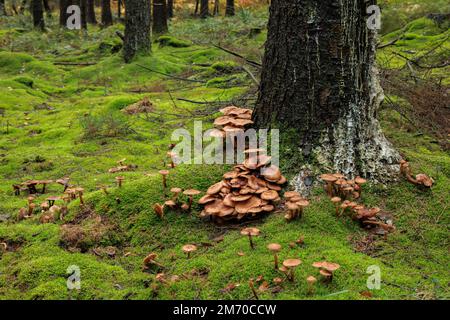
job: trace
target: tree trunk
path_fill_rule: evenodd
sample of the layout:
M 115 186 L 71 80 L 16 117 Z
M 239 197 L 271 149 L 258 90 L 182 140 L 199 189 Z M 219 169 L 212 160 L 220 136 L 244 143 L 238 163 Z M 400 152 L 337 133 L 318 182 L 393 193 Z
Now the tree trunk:
M 226 13 L 225 11 L 226 16 L 234 16 L 235 14 L 235 7 L 234 0 L 227 0 L 226 5 Z
M 209 15 L 209 0 L 200 0 L 200 17 L 203 18 L 207 18 Z
M 174 15 L 174 0 L 168 0 L 167 3 L 167 12 L 168 18 L 172 18 Z
M 117 3 L 117 13 L 119 20 L 121 17 L 122 5 L 122 1 L 120 0 L 118 0 Z
M 129 62 L 139 53 L 149 53 L 151 49 L 150 34 L 151 29 L 150 6 L 150 2 L 147 0 L 125 0 L 126 15 L 125 20 L 125 30 L 123 54 L 125 62 Z
M 66 27 L 67 25 L 67 21 L 69 16 L 67 13 L 67 8 L 74 3 L 73 2 L 72 0 L 59 0 L 59 12 L 60 10 L 59 22 L 61 27 Z
M 95 11 L 95 1 L 93 0 L 87 0 L 87 14 L 86 12 L 87 18 L 87 22 L 91 24 L 97 24 L 96 16 Z
M 163 34 L 168 32 L 167 17 L 167 13 L 166 0 L 153 0 L 153 33 L 158 34 Z
M 219 14 L 220 4 L 220 0 L 215 0 L 214 4 L 213 15 L 215 16 Z
M 85 30 L 87 29 L 87 0 L 79 0 L 80 9 L 81 13 L 81 28 Z
M 300 155 L 295 164 L 300 173 L 293 183 L 298 188 L 303 188 L 303 177 L 321 172 L 330 171 L 340 172 L 351 177 L 359 175 L 381 181 L 386 180 L 398 171 L 399 156 L 381 132 L 380 125 L 376 118 L 378 108 L 383 100 L 384 96 L 378 80 L 378 74 L 375 64 L 375 42 L 376 32 L 369 30 L 366 24 L 366 7 L 377 1 L 355 0 L 325 1 L 313 0 L 272 0 L 270 14 L 267 39 L 259 94 L 254 115 L 256 126 L 262 128 L 272 127 L 280 130 L 282 156 L 292 158 Z
M 105 27 L 109 26 L 113 24 L 112 15 L 111 11 L 110 0 L 102 0 L 101 5 L 102 3 L 101 22 L 102 26 Z
M 42 0 L 32 0 L 31 5 L 33 19 L 33 23 L 34 27 L 39 29 L 41 30 L 45 30 L 45 25 L 43 11 L 43 5 Z
M 199 6 L 200 0 L 196 0 L 194 15 L 197 15 L 199 12 Z
M 52 11 L 48 0 L 43 0 L 43 3 L 44 9 L 46 13 L 47 17 L 51 17 L 52 15 Z
M 0 0 L 0 16 L 6 16 L 6 13 L 5 0 Z

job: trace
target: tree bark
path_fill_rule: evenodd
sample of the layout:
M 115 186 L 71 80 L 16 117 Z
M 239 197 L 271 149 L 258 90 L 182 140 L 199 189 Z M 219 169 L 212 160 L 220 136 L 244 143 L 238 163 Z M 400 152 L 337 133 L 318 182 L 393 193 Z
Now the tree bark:
M 59 0 L 59 12 L 60 10 L 59 18 L 59 22 L 61 27 L 66 27 L 68 18 L 67 9 L 69 6 L 73 4 L 73 0 Z
M 294 182 L 295 186 L 301 190 L 304 177 L 326 171 L 340 172 L 351 177 L 359 175 L 381 181 L 386 180 L 398 173 L 398 154 L 382 134 L 380 125 L 376 118 L 378 109 L 384 97 L 378 78 L 378 74 L 375 64 L 375 42 L 376 32 L 369 30 L 366 24 L 366 7 L 377 1 L 355 0 L 326 1 L 312 0 L 272 0 L 270 14 L 267 39 L 259 94 L 254 114 L 254 120 L 257 127 L 264 128 L 280 128 L 282 157 L 284 152 L 291 158 L 300 155 L 295 164 L 300 172 Z M 304 164 L 304 168 L 299 168 L 300 164 Z
M 149 0 L 125 0 L 126 15 L 125 18 L 125 32 L 123 53 L 125 62 L 129 62 L 139 53 L 148 53 L 151 51 L 150 32 L 151 31 L 150 4 Z
M 6 13 L 5 0 L 0 0 L 0 16 L 6 16 Z
M 196 0 L 195 6 L 194 15 L 197 15 L 199 12 L 199 6 L 200 0 Z
M 43 0 L 43 6 L 46 13 L 47 17 L 51 17 L 52 15 L 52 11 L 48 0 Z
M 102 0 L 101 2 L 102 6 L 101 19 L 101 23 L 103 27 L 107 27 L 113 24 L 112 15 L 111 11 L 110 0 Z
M 97 21 L 95 11 L 95 1 L 93 0 L 87 0 L 87 14 L 86 12 L 87 17 L 86 18 L 88 23 L 93 24 L 97 24 Z
M 220 4 L 220 0 L 215 0 L 214 3 L 213 15 L 215 16 L 219 14 Z
M 39 29 L 43 31 L 44 29 L 45 31 L 45 24 L 43 10 L 43 5 L 42 0 L 32 0 L 31 5 L 33 19 L 33 23 L 34 27 Z
M 203 18 L 207 18 L 209 15 L 209 0 L 200 0 L 200 17 Z
M 234 16 L 235 14 L 235 7 L 234 0 L 227 0 L 226 5 L 226 13 L 225 11 L 226 16 Z
M 167 11 L 166 0 L 153 0 L 153 33 L 158 34 L 163 34 L 168 32 L 167 17 Z
M 174 0 L 168 0 L 167 3 L 167 12 L 168 18 L 172 18 L 174 15 Z

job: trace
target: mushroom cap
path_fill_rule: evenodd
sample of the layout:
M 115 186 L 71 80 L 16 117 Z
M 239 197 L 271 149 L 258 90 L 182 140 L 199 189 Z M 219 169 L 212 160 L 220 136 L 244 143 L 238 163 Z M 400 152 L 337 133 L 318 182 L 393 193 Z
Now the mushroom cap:
M 78 187 L 74 189 L 75 192 L 82 193 L 84 192 L 84 189 L 80 187 Z M 123 176 L 122 178 L 124 179 Z
M 164 215 L 164 210 L 163 206 L 158 203 L 157 203 L 155 204 L 154 204 L 153 208 L 156 214 L 161 217 Z
M 277 191 L 273 190 L 269 190 L 264 192 L 261 194 L 261 199 L 265 200 L 269 200 L 269 201 L 277 199 L 279 196 Z
M 283 266 L 287 268 L 292 268 L 296 267 L 302 263 L 303 262 L 299 259 L 288 259 L 283 261 Z
M 206 195 L 204 196 L 200 199 L 199 199 L 198 203 L 201 204 L 206 204 L 212 202 L 216 200 L 216 198 L 215 198 L 210 195 Z
M 424 174 L 417 174 L 416 176 L 416 180 L 422 184 L 427 187 L 431 187 L 433 184 L 433 180 L 431 178 Z
M 62 199 L 58 196 L 49 196 L 51 197 L 47 197 L 46 200 L 49 201 L 56 201 Z
M 254 236 L 258 236 L 260 234 L 260 230 L 257 228 L 252 227 L 248 227 L 241 230 L 241 235 L 245 235 L 247 236 L 249 235 Z
M 342 201 L 343 200 L 339 197 L 335 197 L 331 198 L 331 201 L 334 203 L 338 203 Z
M 324 269 L 321 269 L 319 272 L 320 274 L 326 277 L 330 277 L 332 274 L 333 273 L 329 271 Z
M 241 109 L 235 106 L 229 106 L 224 108 L 223 108 L 219 110 L 222 114 L 227 115 L 239 109 Z
M 216 126 L 223 126 L 232 123 L 234 119 L 232 117 L 226 116 L 222 116 L 220 117 L 215 119 L 214 124 Z
M 286 183 L 287 182 L 287 178 L 285 176 L 281 176 L 281 177 L 276 183 L 280 185 L 282 185 Z
M 197 250 L 197 247 L 196 246 L 191 244 L 186 244 L 188 245 L 184 245 L 182 248 L 182 250 L 186 253 L 192 252 Z
M 299 209 L 299 207 L 297 203 L 294 203 L 289 201 L 289 202 L 286 203 L 287 208 L 290 210 L 295 210 Z
M 182 193 L 185 195 L 190 196 L 194 196 L 200 194 L 201 192 L 195 189 L 189 189 L 187 190 L 186 190 Z
M 297 205 L 301 207 L 305 207 L 309 206 L 309 201 L 308 201 L 304 199 L 301 200 L 296 202 Z
M 238 118 L 236 119 L 232 119 L 231 124 L 235 126 L 243 127 L 254 123 L 253 121 L 249 119 Z
M 159 173 L 160 174 L 164 176 L 167 175 L 169 175 L 170 172 L 167 170 L 160 170 Z
M 266 212 L 271 212 L 276 208 L 272 205 L 264 205 L 263 207 L 262 205 L 262 210 Z
M 241 194 L 239 195 L 232 195 L 230 198 L 231 201 L 236 202 L 242 202 L 247 200 L 251 198 L 253 196 L 250 194 L 243 195 L 245 194 Z
M 248 149 L 243 152 L 246 154 L 252 154 L 265 153 L 266 151 L 265 149 L 261 148 L 255 148 L 253 149 Z
M 252 208 L 259 207 L 261 204 L 261 199 L 255 196 L 252 196 L 252 197 L 245 201 L 239 202 L 237 203 L 235 208 L 237 212 L 242 214 L 246 213 Z
M 358 176 L 359 177 L 356 177 L 354 181 L 356 182 L 354 183 L 361 185 L 359 184 L 363 184 L 367 182 L 367 180 L 362 178 Z
M 221 181 L 213 185 L 208 188 L 207 193 L 209 195 L 213 195 L 219 193 L 220 191 L 223 186 L 223 181 Z
M 165 200 L 165 205 L 169 207 L 173 207 L 177 205 L 176 204 L 173 200 L 167 200 L 166 202 Z
M 315 262 L 311 265 L 314 267 L 323 269 L 331 273 L 332 272 L 340 268 L 340 265 L 336 263 L 326 262 L 328 261 L 324 261 L 320 262 Z
M 280 244 L 276 243 L 272 243 L 268 245 L 267 246 L 268 250 L 272 251 L 273 252 L 279 252 L 282 248 L 282 246 Z
M 339 179 L 332 174 L 322 174 L 321 176 L 320 174 L 320 179 L 324 180 L 322 181 L 330 182 L 334 182 L 338 180 Z
M 232 171 L 225 173 L 223 176 L 224 179 L 232 179 L 237 178 L 238 174 L 236 171 Z
M 175 187 L 173 188 L 172 189 L 171 187 L 170 192 L 177 194 L 181 193 L 183 190 L 181 188 Z
M 306 279 L 309 284 L 313 284 L 317 282 L 317 279 L 313 276 L 308 276 L 307 279 Z
M 208 135 L 209 137 L 218 138 L 224 138 L 226 135 L 224 131 L 216 129 L 211 129 L 213 130 L 210 130 Z
M 288 200 L 291 202 L 298 202 L 304 199 L 300 196 L 295 196 L 293 197 L 292 197 Z
M 261 170 L 262 175 L 266 178 L 266 180 L 274 181 L 278 181 L 281 177 L 281 173 L 280 169 L 276 166 L 274 165 L 272 165 L 268 167 Z
M 333 176 L 339 179 L 345 179 L 346 178 L 345 175 L 344 175 L 340 173 L 335 173 L 331 175 L 333 175 Z

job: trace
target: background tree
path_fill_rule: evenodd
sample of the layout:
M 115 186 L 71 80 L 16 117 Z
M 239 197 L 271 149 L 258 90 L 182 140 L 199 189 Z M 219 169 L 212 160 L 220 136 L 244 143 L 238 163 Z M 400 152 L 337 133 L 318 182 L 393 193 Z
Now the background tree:
M 259 127 L 275 127 L 281 130 L 283 150 L 293 150 L 290 156 L 301 155 L 299 161 L 316 164 L 320 167 L 350 175 L 359 175 L 382 180 L 398 169 L 398 154 L 382 134 L 379 123 L 376 119 L 377 110 L 383 99 L 383 93 L 378 81 L 378 75 L 375 65 L 375 32 L 366 27 L 366 7 L 377 1 L 353 0 L 332 1 L 306 0 L 272 0 L 259 96 L 254 115 L 255 124 Z
M 200 0 L 196 0 L 195 5 L 194 15 L 197 15 L 199 12 L 199 8 Z
M 167 12 L 168 18 L 172 18 L 174 15 L 174 0 L 168 0 L 167 3 Z
M 213 14 L 214 16 L 219 14 L 220 4 L 220 0 L 215 0 L 214 3 Z
M 156 34 L 161 34 L 166 33 L 168 32 L 167 17 L 167 9 L 166 0 L 153 0 L 153 32 Z
M 111 11 L 110 0 L 102 0 L 101 3 L 101 23 L 104 28 L 113 24 L 112 15 Z
M 81 28 L 85 30 L 87 29 L 87 0 L 79 0 L 80 9 L 81 13 Z
M 235 7 L 234 0 L 227 0 L 226 5 L 226 13 L 225 11 L 226 16 L 234 16 L 235 14 Z
M 0 0 L 0 16 L 5 16 L 6 14 L 5 0 Z
M 49 1 L 47 0 L 43 0 L 43 4 L 44 10 L 46 13 L 47 17 L 51 17 L 52 15 L 52 10 L 49 4 Z
M 200 17 L 203 18 L 207 18 L 209 15 L 209 0 L 200 0 Z
M 87 6 L 86 19 L 88 23 L 93 24 L 97 24 L 97 21 L 95 11 L 95 0 L 87 0 Z
M 67 11 L 68 5 L 69 7 L 72 3 L 72 1 L 70 0 L 59 0 L 59 23 L 61 27 L 66 27 L 67 23 L 68 16 Z
M 45 24 L 43 10 L 43 5 L 42 0 L 32 0 L 31 3 L 31 8 L 33 19 L 33 23 L 34 27 L 39 29 L 41 30 L 45 30 Z
M 149 0 L 125 0 L 126 15 L 125 16 L 125 31 L 123 53 L 125 62 L 129 62 L 134 58 L 137 53 L 149 53 L 151 49 L 150 34 L 151 31 L 150 4 Z

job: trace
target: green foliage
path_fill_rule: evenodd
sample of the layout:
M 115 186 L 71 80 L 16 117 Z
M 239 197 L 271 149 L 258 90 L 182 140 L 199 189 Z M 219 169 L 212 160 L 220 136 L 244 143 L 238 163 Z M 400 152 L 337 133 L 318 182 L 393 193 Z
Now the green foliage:
M 174 37 L 165 35 L 157 38 L 155 42 L 159 44 L 161 47 L 168 46 L 177 48 L 181 48 L 190 47 L 191 45 L 191 43 L 187 41 L 178 39 Z

